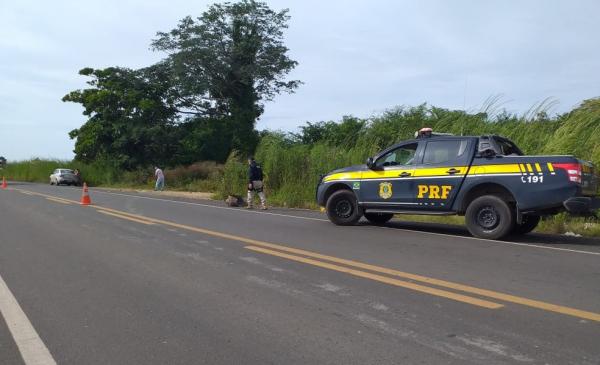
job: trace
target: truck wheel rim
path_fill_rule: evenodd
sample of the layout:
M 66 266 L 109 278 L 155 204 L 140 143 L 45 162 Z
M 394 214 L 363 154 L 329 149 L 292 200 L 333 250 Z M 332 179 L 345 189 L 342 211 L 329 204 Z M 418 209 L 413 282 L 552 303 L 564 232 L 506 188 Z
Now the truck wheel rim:
M 490 230 L 496 227 L 499 222 L 499 218 L 498 214 L 494 208 L 490 206 L 487 206 L 480 209 L 477 214 L 477 223 L 483 228 Z
M 341 200 L 336 203 L 335 207 L 335 211 L 336 215 L 343 218 L 347 218 L 351 216 L 352 212 L 352 205 L 350 201 L 346 200 Z

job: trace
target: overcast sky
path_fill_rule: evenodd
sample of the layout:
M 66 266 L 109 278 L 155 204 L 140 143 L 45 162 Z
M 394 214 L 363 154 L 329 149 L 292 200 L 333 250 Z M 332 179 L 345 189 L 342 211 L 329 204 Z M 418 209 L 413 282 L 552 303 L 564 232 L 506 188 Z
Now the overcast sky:
M 511 112 L 524 113 L 536 102 L 551 96 L 559 102 L 552 112 L 568 111 L 584 99 L 600 96 L 600 27 L 598 23 L 600 1 L 420 1 L 386 1 L 314 0 L 292 1 L 267 1 L 273 9 L 289 8 L 292 19 L 285 37 L 291 56 L 300 63 L 291 76 L 306 83 L 294 94 L 280 96 L 268 105 L 257 127 L 292 131 L 307 121 L 338 120 L 345 115 L 368 117 L 398 105 L 417 105 L 424 102 L 447 108 L 477 110 L 488 96 L 502 94 L 504 105 Z M 34 157 L 72 158 L 74 142 L 68 138 L 68 132 L 86 122 L 80 105 L 61 102 L 62 96 L 74 89 L 84 88 L 86 79 L 76 73 L 83 67 L 101 68 L 115 65 L 136 68 L 150 65 L 164 56 L 148 49 L 156 32 L 170 30 L 186 15 L 198 16 L 213 1 L 155 0 L 50 1 L 0 0 L 0 154 L 12 160 Z

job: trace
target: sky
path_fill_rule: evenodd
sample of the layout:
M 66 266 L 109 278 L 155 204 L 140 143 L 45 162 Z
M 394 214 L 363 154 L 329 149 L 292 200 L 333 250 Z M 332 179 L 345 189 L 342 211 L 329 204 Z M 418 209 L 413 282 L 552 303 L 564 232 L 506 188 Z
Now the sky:
M 600 1 L 528 1 L 517 0 L 485 1 L 312 0 L 294 1 L 266 1 L 275 10 L 288 8 L 291 19 L 284 38 L 291 58 L 300 63 L 289 77 L 305 82 L 296 93 L 277 97 L 266 105 L 265 112 L 258 122 L 258 129 L 293 131 L 308 121 L 339 120 L 346 115 L 367 118 L 397 106 L 415 106 L 425 102 L 440 107 L 478 112 L 489 96 L 500 95 L 499 105 L 514 113 L 522 114 L 547 97 L 556 102 L 550 113 L 569 111 L 583 100 L 600 96 L 600 28 L 597 21 L 600 10 Z M 84 67 L 100 68 L 114 66 L 137 68 L 148 66 L 163 58 L 163 54 L 151 51 L 149 46 L 157 31 L 169 31 L 186 15 L 199 16 L 213 1 L 165 0 L 142 0 L 62 1 L 0 0 L 0 155 L 11 161 L 35 157 L 72 159 L 74 143 L 67 134 L 85 123 L 81 105 L 61 102 L 61 98 L 70 91 L 86 87 L 86 78 L 77 74 Z

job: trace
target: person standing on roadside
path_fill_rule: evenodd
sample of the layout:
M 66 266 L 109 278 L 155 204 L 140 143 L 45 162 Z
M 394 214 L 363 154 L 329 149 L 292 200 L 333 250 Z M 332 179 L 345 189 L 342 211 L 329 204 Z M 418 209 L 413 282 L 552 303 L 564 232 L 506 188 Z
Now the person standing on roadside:
M 248 185 L 247 208 L 252 210 L 253 206 L 254 192 L 257 193 L 261 201 L 261 209 L 265 210 L 267 209 L 266 202 L 266 198 L 263 189 L 264 186 L 263 181 L 263 175 L 261 166 L 257 163 L 253 157 L 249 157 L 248 160 L 249 169 L 248 170 Z
M 78 168 L 74 170 L 74 175 L 75 175 L 77 179 L 76 186 L 81 186 L 82 184 L 82 179 L 81 174 Z
M 159 167 L 155 166 L 155 176 L 156 178 L 155 191 L 162 191 L 164 187 L 164 176 L 163 172 Z

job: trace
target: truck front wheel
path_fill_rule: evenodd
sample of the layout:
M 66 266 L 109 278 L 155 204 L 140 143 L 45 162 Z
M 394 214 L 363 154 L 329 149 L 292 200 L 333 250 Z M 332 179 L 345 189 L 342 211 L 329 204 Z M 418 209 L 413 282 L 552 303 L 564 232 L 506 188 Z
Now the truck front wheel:
M 536 228 L 540 221 L 541 217 L 538 215 L 523 215 L 521 224 L 516 224 L 514 228 L 513 233 L 520 234 L 526 234 L 532 231 Z
M 515 215 L 514 210 L 510 207 L 508 203 L 499 197 L 494 195 L 486 195 L 477 198 L 470 203 L 466 210 L 465 219 L 468 230 L 475 237 L 487 239 L 500 239 L 511 233 L 515 225 Z
M 351 191 L 347 190 L 339 190 L 331 195 L 328 199 L 326 205 L 326 213 L 331 222 L 337 225 L 353 225 L 358 222 L 362 214 L 362 212 L 358 204 L 355 194 Z

